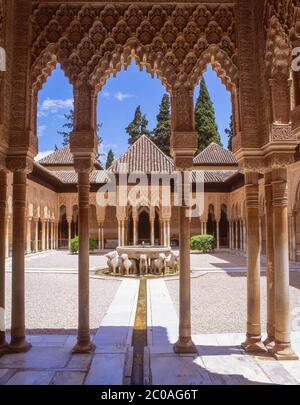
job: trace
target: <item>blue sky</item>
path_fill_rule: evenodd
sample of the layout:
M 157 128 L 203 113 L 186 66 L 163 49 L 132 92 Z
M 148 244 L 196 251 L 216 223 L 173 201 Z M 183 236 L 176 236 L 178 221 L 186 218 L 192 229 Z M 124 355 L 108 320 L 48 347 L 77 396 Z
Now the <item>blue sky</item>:
M 102 123 L 101 134 L 103 141 L 99 152 L 106 154 L 111 147 L 117 157 L 128 148 L 125 128 L 132 119 L 137 105 L 141 105 L 142 112 L 146 114 L 149 123 L 148 128 L 154 129 L 161 99 L 166 90 L 158 78 L 153 79 L 146 71 L 141 72 L 134 63 L 126 70 L 118 73 L 116 78 L 110 77 L 98 96 L 98 108 L 97 113 L 98 123 Z M 55 143 L 60 148 L 63 138 L 57 134 L 65 122 L 64 114 L 72 108 L 73 102 L 73 96 L 72 87 L 58 64 L 51 76 L 39 94 L 38 109 L 38 132 L 40 157 L 53 151 Z M 216 112 L 216 118 L 223 145 L 227 147 L 227 136 L 223 130 L 228 127 L 231 113 L 231 103 L 230 96 L 210 66 L 204 75 Z M 195 100 L 199 93 L 199 84 L 195 90 Z

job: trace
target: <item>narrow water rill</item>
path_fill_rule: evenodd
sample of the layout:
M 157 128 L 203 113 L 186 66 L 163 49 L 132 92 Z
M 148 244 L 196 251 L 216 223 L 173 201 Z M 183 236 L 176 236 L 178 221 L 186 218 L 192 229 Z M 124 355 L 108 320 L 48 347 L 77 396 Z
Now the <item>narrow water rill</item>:
M 133 352 L 133 360 L 131 381 L 131 385 L 142 385 L 144 381 L 144 349 L 147 345 L 147 282 L 146 278 L 141 278 L 140 283 L 138 300 L 132 340 Z

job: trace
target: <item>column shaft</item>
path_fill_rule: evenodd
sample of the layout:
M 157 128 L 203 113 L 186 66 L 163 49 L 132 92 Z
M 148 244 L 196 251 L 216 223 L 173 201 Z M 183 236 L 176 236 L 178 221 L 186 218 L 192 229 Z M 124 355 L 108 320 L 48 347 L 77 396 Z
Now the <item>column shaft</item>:
M 273 225 L 275 232 L 273 233 L 274 253 L 274 268 L 275 290 L 275 345 L 273 351 L 275 357 L 282 360 L 287 359 L 298 359 L 291 347 L 290 324 L 289 293 L 289 268 L 288 245 L 288 208 L 287 185 L 287 168 L 274 169 L 272 173 L 273 212 Z
M 216 224 L 217 238 L 217 249 L 221 248 L 220 247 L 219 231 L 220 222 L 218 220 Z
M 79 250 L 78 254 L 79 272 L 79 279 L 78 300 L 79 304 L 78 311 L 78 330 L 77 343 L 73 350 L 74 353 L 90 352 L 93 348 L 90 339 L 89 314 L 89 193 L 90 187 L 89 176 L 89 172 L 78 172 L 78 208 L 79 212 L 78 219 Z
M 151 220 L 150 224 L 151 232 L 151 245 L 154 246 L 155 242 L 155 237 L 154 230 L 155 232 L 154 225 L 154 220 Z
M 251 352 L 255 352 L 266 351 L 261 339 L 260 303 L 260 266 L 259 215 L 259 201 L 258 178 L 258 173 L 254 172 L 247 172 L 245 176 L 246 202 L 248 230 L 248 246 L 247 265 L 248 269 L 247 284 L 247 336 L 246 340 L 242 345 L 245 350 Z
M 266 217 L 266 244 L 267 266 L 267 332 L 268 336 L 266 341 L 264 342 L 267 347 L 273 345 L 275 337 L 275 297 L 274 274 L 274 254 L 273 235 L 274 231 L 273 226 L 273 218 L 272 195 L 272 176 L 271 172 L 265 172 L 265 185 Z
M 25 170 L 13 172 L 13 241 L 12 264 L 12 301 L 11 332 L 11 337 L 10 350 L 16 352 L 26 351 L 32 346 L 26 341 L 25 332 L 25 257 L 24 253 L 25 247 L 25 218 L 26 196 L 26 180 L 27 176 Z
M 179 208 L 179 251 L 180 259 L 179 304 L 179 338 L 174 347 L 174 351 L 177 353 L 196 353 L 196 348 L 192 342 L 191 333 L 191 319 L 190 274 L 190 221 L 186 214 L 186 208 L 183 206 Z
M 29 254 L 31 253 L 31 223 L 32 219 L 31 218 L 27 218 L 26 236 L 26 253 Z
M 6 350 L 7 344 L 5 334 L 6 330 L 5 329 L 5 269 L 6 247 L 6 242 L 8 237 L 7 232 L 7 173 L 3 171 L 0 171 L 0 353 Z

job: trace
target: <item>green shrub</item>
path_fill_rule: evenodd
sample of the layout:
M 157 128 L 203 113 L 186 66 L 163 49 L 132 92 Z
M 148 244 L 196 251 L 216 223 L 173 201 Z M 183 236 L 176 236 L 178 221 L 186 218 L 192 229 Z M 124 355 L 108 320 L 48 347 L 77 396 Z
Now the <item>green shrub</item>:
M 79 248 L 79 238 L 80 237 L 76 236 L 72 239 L 71 240 L 71 252 L 74 254 L 78 252 Z
M 191 250 L 197 250 L 202 252 L 203 253 L 208 253 L 212 252 L 215 248 L 215 240 L 214 236 L 210 235 L 196 235 L 198 236 L 193 236 L 190 241 L 190 246 Z
M 95 238 L 91 237 L 89 240 L 89 249 L 92 251 L 96 250 L 98 246 L 97 241 Z
M 79 238 L 80 237 L 76 236 L 71 240 L 71 252 L 74 253 L 78 253 L 79 247 Z M 90 239 L 89 237 L 89 248 L 92 252 L 93 251 L 96 249 L 97 249 L 97 241 L 95 238 L 91 237 Z

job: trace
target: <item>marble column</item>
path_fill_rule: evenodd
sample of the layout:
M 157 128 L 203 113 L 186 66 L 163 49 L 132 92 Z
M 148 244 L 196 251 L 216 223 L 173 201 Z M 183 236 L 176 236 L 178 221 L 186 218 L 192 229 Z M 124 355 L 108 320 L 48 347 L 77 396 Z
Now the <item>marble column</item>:
M 155 242 L 155 231 L 154 224 L 155 224 L 153 219 L 152 218 L 150 222 L 151 236 L 151 245 L 154 246 Z
M 26 196 L 27 186 L 26 182 L 27 178 L 27 174 L 26 170 L 16 170 L 13 174 L 13 231 L 12 264 L 12 298 L 11 333 L 11 341 L 9 346 L 10 352 L 23 352 L 29 350 L 31 346 L 26 340 L 25 329 L 25 257 L 24 253 L 25 245 L 25 218 Z
M 197 133 L 195 127 L 194 104 L 194 89 L 188 86 L 188 82 L 184 85 L 172 90 L 171 99 L 171 148 L 176 169 L 182 172 L 191 170 L 193 166 L 193 158 L 197 148 Z M 191 302 L 190 277 L 191 273 L 190 262 L 190 219 L 187 215 L 186 207 L 183 201 L 188 205 L 185 196 L 182 195 L 182 205 L 178 208 L 179 226 L 179 256 L 180 264 L 179 287 L 179 337 L 174 346 L 174 352 L 179 353 L 198 353 L 192 340 L 191 333 Z
M 51 224 L 51 248 L 53 251 L 54 247 L 54 222 L 52 219 Z
M 265 347 L 261 340 L 260 298 L 260 265 L 259 214 L 259 200 L 258 177 L 258 172 L 245 172 L 246 205 L 248 229 L 247 230 L 248 234 L 247 239 L 248 246 L 247 265 L 248 269 L 247 278 L 247 336 L 245 342 L 241 345 L 247 352 L 259 352 L 266 351 Z
M 38 230 L 39 224 L 39 218 L 34 218 L 34 251 L 37 252 L 38 252 L 39 248 L 39 242 L 38 244 L 39 240 L 38 240 L 39 238 L 39 234 Z
M 243 229 L 244 227 L 243 222 L 244 221 L 240 220 L 240 250 L 243 251 Z
M 231 250 L 231 245 L 232 231 L 232 224 L 230 220 L 229 223 L 229 247 Z
M 78 331 L 77 342 L 73 350 L 74 353 L 85 353 L 93 351 L 94 347 L 90 338 L 89 313 L 89 207 L 90 209 L 89 199 L 90 183 L 89 176 L 90 170 L 82 170 L 82 166 L 79 166 L 78 175 L 78 209 L 79 213 L 78 218 L 78 227 L 79 245 L 78 260 L 79 270 L 78 268 L 79 276 L 78 301 L 79 305 L 78 310 Z
M 102 250 L 102 245 L 101 230 L 101 226 L 102 225 L 98 224 L 98 249 L 101 250 Z
M 45 237 L 46 243 L 45 242 L 46 246 L 46 250 L 49 250 L 49 220 L 47 219 L 45 223 L 45 235 L 46 233 Z
M 133 245 L 135 245 L 136 247 L 138 240 L 137 224 L 137 219 L 135 218 L 133 218 Z
M 45 233 L 45 221 L 43 218 L 41 221 L 41 249 L 43 252 L 46 248 Z
M 220 223 L 218 220 L 216 223 L 217 240 L 217 249 L 221 248 L 220 247 L 220 240 L 219 233 Z
M 291 348 L 290 323 L 289 294 L 289 268 L 288 245 L 288 205 L 287 182 L 287 168 L 279 168 L 272 171 L 273 216 L 273 229 L 276 230 L 273 234 L 274 254 L 274 268 L 275 290 L 275 345 L 272 352 L 276 359 L 285 360 L 298 358 Z
M 191 307 L 190 284 L 190 275 L 191 271 L 190 266 L 190 220 L 186 215 L 186 208 L 183 206 L 179 208 L 179 254 L 180 258 L 179 303 L 179 338 L 174 347 L 174 353 L 196 353 L 197 351 L 191 337 Z
M 26 225 L 26 253 L 29 254 L 31 253 L 31 228 L 32 218 L 27 218 Z
M 296 218 L 297 212 L 293 212 L 291 218 L 291 259 L 292 261 L 296 261 L 297 257 L 297 250 L 296 231 Z
M 247 225 L 246 221 L 244 221 L 243 232 L 243 249 L 245 253 L 247 250 Z
M 6 351 L 7 347 L 5 332 L 6 332 L 5 325 L 5 269 L 6 247 L 6 241 L 8 237 L 6 233 L 7 229 L 7 173 L 0 170 L 0 355 Z
M 105 245 L 104 232 L 104 224 L 102 224 L 101 231 L 101 241 L 102 249 L 105 249 Z
M 71 226 L 72 224 L 72 220 L 68 220 L 67 223 L 68 221 L 68 249 L 71 250 L 71 243 L 72 235 L 71 230 L 72 232 Z
M 10 215 L 7 215 L 6 226 L 6 233 L 5 252 L 5 257 L 7 258 L 9 257 L 10 243 L 10 222 L 11 220 Z
M 274 344 L 275 340 L 275 297 L 274 274 L 274 255 L 273 234 L 274 230 L 273 225 L 273 218 L 272 195 L 272 172 L 265 172 L 265 183 L 264 188 L 265 192 L 266 224 L 266 245 L 267 267 L 267 338 L 264 343 L 267 348 L 271 348 Z

